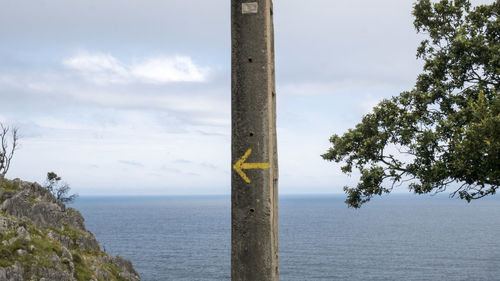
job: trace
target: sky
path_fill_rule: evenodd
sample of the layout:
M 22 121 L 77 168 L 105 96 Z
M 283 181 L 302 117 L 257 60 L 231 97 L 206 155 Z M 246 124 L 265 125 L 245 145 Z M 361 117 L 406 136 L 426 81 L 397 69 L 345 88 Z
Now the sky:
M 43 183 L 48 171 L 54 171 L 81 195 L 143 195 L 230 194 L 231 159 L 230 106 L 230 1 L 212 0 L 71 0 L 0 0 L 0 122 L 18 127 L 22 138 L 7 177 Z M 329 138 L 332 134 L 341 134 L 353 126 L 381 100 L 411 89 L 422 66 L 415 56 L 417 46 L 424 35 L 415 34 L 411 13 L 413 0 L 316 0 L 312 1 L 274 0 L 277 101 L 277 123 L 281 194 L 343 193 L 342 186 L 356 184 L 356 173 L 350 177 L 341 173 L 339 164 L 324 161 L 320 156 L 330 147 Z

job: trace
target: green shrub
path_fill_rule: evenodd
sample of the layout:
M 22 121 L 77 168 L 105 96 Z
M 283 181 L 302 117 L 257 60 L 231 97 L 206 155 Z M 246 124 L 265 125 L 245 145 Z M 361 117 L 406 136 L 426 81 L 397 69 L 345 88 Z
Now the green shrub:
M 72 254 L 73 258 L 73 261 L 78 264 L 82 263 L 82 259 L 80 255 L 76 253 L 74 253 Z
M 15 192 L 20 190 L 19 187 L 18 187 L 11 182 L 11 181 L 4 179 L 4 180 L 0 182 L 0 190 L 4 191 L 5 192 Z

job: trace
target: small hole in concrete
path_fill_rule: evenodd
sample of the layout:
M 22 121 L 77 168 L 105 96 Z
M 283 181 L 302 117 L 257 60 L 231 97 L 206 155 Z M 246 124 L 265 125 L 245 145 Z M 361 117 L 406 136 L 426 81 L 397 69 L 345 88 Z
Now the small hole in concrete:
M 251 208 L 250 211 L 251 213 L 255 212 L 255 209 Z
M 249 134 L 250 137 L 254 136 L 254 134 L 255 133 L 251 132 Z
M 253 61 L 253 59 L 252 58 L 248 58 L 248 60 L 251 64 Z

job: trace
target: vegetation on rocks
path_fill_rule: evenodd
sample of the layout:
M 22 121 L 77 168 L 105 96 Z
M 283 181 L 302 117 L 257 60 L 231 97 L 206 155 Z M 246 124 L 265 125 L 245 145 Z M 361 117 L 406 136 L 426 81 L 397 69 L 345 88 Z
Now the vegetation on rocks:
M 57 199 L 45 188 L 35 183 L 4 179 L 0 185 L 0 281 L 7 280 L 17 281 L 34 280 L 86 281 L 113 280 L 121 281 L 125 280 L 134 281 L 141 280 L 130 262 L 118 256 L 113 258 L 101 250 L 98 243 L 92 234 L 85 229 L 82 216 L 79 212 L 71 208 L 67 208 L 61 201 Z

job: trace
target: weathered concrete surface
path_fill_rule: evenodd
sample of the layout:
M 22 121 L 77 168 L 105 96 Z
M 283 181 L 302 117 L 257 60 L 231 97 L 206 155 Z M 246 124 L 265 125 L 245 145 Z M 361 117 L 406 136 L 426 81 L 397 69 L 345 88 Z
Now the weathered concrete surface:
M 251 183 L 247 183 L 236 171 L 232 171 L 232 233 L 231 256 L 231 281 L 275 281 L 279 279 L 278 236 L 278 170 L 276 136 L 276 100 L 274 66 L 274 41 L 272 0 L 245 1 L 239 0 L 231 0 L 232 24 L 232 164 L 236 163 L 248 150 L 253 149 L 246 163 L 270 163 L 270 169 L 250 169 L 244 171 Z

